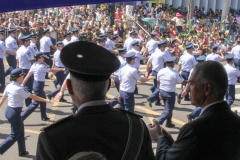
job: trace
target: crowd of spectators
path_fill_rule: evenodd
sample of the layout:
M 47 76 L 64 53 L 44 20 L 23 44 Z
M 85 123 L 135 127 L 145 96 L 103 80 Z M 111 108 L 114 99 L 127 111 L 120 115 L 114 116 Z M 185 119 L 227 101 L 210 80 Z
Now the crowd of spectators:
M 231 13 L 225 17 L 221 17 L 222 11 L 220 10 L 213 11 L 212 9 L 207 10 L 203 7 L 195 6 L 194 11 L 193 18 L 189 20 L 187 18 L 188 9 L 182 7 L 175 9 L 170 5 L 160 3 L 151 7 L 146 3 L 141 2 L 140 5 L 133 6 L 132 15 L 126 14 L 126 3 L 120 3 L 116 4 L 114 9 L 111 4 L 100 4 L 93 6 L 95 7 L 85 5 L 43 9 L 2 13 L 0 15 L 0 29 L 17 29 L 18 39 L 22 36 L 32 33 L 37 34 L 40 41 L 44 29 L 50 29 L 51 37 L 53 43 L 64 40 L 64 34 L 75 29 L 79 29 L 79 39 L 96 43 L 99 34 L 109 31 L 113 31 L 113 40 L 120 44 L 122 44 L 129 36 L 129 32 L 133 30 L 138 30 L 138 37 L 143 42 L 142 53 L 144 53 L 144 47 L 150 37 L 148 33 L 157 32 L 157 36 L 159 40 L 166 39 L 169 41 L 169 47 L 173 54 L 180 56 L 185 49 L 184 47 L 186 43 L 191 42 L 196 45 L 196 52 L 199 54 L 208 54 L 212 45 L 218 45 L 220 51 L 226 53 L 231 50 L 239 36 L 239 26 L 237 22 L 237 17 Z M 154 23 L 154 25 L 148 23 L 145 19 L 151 19 Z M 113 16 L 112 14 L 113 8 L 115 12 Z M 21 45 L 21 40 L 17 42 Z M 39 47 L 39 40 L 37 46 Z

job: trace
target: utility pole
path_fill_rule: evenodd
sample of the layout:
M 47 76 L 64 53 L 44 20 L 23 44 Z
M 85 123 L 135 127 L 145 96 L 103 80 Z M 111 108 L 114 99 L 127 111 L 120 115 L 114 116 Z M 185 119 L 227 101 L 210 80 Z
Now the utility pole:
M 188 11 L 188 20 L 192 19 L 193 15 L 193 8 L 194 0 L 189 0 Z

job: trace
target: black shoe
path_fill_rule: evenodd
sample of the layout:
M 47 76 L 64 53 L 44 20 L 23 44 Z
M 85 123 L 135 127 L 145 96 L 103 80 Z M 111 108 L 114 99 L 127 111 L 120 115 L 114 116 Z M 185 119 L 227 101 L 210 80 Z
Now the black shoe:
M 152 108 L 152 104 L 150 99 L 147 98 L 147 101 L 150 107 Z
M 181 104 L 181 99 L 178 95 L 177 97 L 177 103 L 180 104 Z
M 193 118 L 189 113 L 188 116 L 187 114 L 188 122 L 190 122 L 194 119 Z
M 57 85 L 55 80 L 54 79 L 53 83 L 56 89 L 57 89 Z
M 42 118 L 42 121 L 47 121 L 51 119 L 48 117 L 44 118 Z
M 165 127 L 170 128 L 174 128 L 175 126 L 175 124 L 171 123 L 167 124 L 166 123 Z
M 28 155 L 30 153 L 27 151 L 22 151 L 24 152 L 19 152 L 19 156 L 22 157 Z
M 58 101 L 61 102 L 66 102 L 68 101 L 63 98 L 62 98 Z
M 48 94 L 46 95 L 49 100 L 53 99 L 52 98 L 52 96 Z

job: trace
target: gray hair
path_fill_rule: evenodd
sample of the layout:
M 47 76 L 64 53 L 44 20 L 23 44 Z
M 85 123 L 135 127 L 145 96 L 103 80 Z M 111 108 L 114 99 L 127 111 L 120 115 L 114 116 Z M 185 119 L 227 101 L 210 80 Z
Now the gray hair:
M 88 82 L 77 79 L 72 76 L 71 77 L 71 78 L 73 89 L 74 94 L 77 96 L 78 100 L 83 101 L 90 101 L 94 99 L 104 100 L 106 96 L 107 90 L 108 90 L 109 80 L 104 81 L 100 82 Z
M 200 84 L 206 84 L 207 82 L 211 84 L 213 89 L 213 93 L 215 97 L 219 100 L 223 100 L 227 90 L 228 84 L 228 79 L 226 71 L 223 66 L 219 62 L 211 61 L 206 61 L 197 64 L 194 69 L 195 75 L 196 76 L 195 78 L 198 82 Z

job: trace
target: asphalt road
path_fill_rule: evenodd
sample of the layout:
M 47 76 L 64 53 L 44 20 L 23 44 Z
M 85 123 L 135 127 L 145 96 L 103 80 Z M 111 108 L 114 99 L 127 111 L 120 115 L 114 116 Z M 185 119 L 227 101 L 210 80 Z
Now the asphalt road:
M 51 124 L 60 119 L 65 117 L 71 113 L 71 101 L 70 96 L 66 93 L 65 99 L 67 99 L 68 103 L 55 102 L 52 104 L 47 104 L 47 114 L 51 119 L 47 122 L 41 120 L 40 115 L 40 111 L 38 107 L 24 122 L 25 126 L 25 131 L 26 147 L 30 154 L 26 157 L 18 157 L 18 148 L 16 143 L 4 154 L 0 156 L 0 160 L 30 160 L 35 159 L 37 141 L 39 133 L 41 128 Z M 143 120 L 147 124 L 151 123 L 153 118 L 158 118 L 161 113 L 163 109 L 163 106 L 155 106 L 154 103 L 151 109 L 145 99 L 151 94 L 150 88 L 154 81 L 150 81 L 146 83 L 138 83 L 139 93 L 138 95 L 135 95 L 135 113 L 143 116 Z M 165 129 L 170 132 L 175 139 L 176 139 L 180 128 L 187 123 L 187 119 L 186 115 L 190 113 L 194 108 L 189 101 L 182 101 L 180 106 L 176 101 L 172 120 L 176 127 L 171 129 L 167 128 Z M 10 133 L 10 126 L 8 122 L 5 117 L 5 110 L 7 106 L 7 100 L 0 109 L 0 144 Z M 240 96 L 240 84 L 236 84 L 236 100 L 232 106 L 232 110 L 237 110 L 240 112 Z M 45 90 L 46 94 L 55 89 L 51 79 L 47 80 L 45 84 Z M 110 88 L 110 89 L 107 95 L 107 99 L 110 99 L 118 94 L 114 86 Z M 141 64 L 140 71 L 145 72 L 145 66 Z M 181 85 L 177 85 L 177 89 L 176 93 L 180 92 Z M 156 144 L 157 143 L 153 142 L 153 148 L 155 151 Z M 9 83 L 9 77 L 6 77 L 7 83 Z M 163 123 L 163 128 L 165 125 Z

